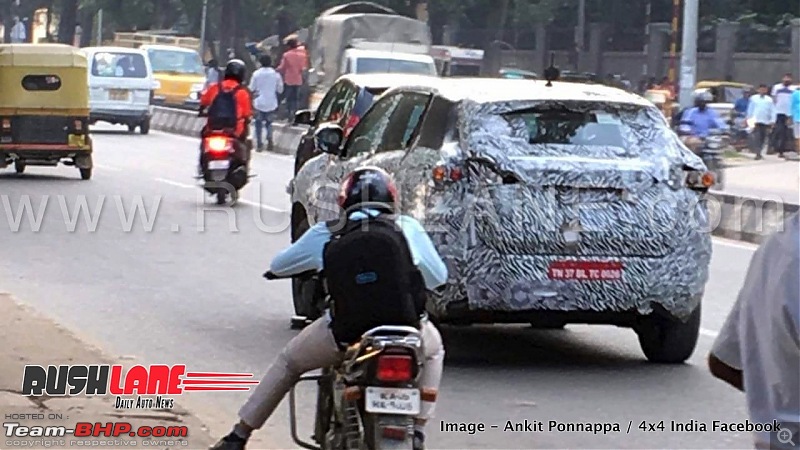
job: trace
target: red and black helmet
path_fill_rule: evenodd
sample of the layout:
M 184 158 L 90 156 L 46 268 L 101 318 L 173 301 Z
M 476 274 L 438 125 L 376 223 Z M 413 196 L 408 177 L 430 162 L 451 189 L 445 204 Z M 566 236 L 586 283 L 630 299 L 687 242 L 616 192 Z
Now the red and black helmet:
M 355 208 L 366 208 L 375 209 L 390 214 L 396 213 L 398 200 L 397 189 L 393 179 L 387 172 L 377 167 L 368 166 L 356 169 L 345 177 L 342 183 L 338 202 L 340 207 L 349 213 Z

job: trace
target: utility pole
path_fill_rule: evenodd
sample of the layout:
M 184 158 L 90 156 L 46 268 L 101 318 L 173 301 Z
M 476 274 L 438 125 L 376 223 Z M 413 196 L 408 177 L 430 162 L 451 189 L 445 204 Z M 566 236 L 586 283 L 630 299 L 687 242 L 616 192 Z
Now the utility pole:
M 578 16 L 577 27 L 575 28 L 574 45 L 574 62 L 576 70 L 580 70 L 580 65 L 581 55 L 584 49 L 585 39 L 586 17 L 586 0 L 579 0 L 578 11 Z
M 208 0 L 203 0 L 202 15 L 201 21 L 200 52 L 201 58 L 205 60 L 206 33 L 207 11 L 207 6 Z
M 699 0 L 685 0 L 684 7 L 684 13 L 681 60 L 680 71 L 680 93 L 679 100 L 681 108 L 685 108 L 691 106 L 692 102 L 692 94 L 696 80 L 697 58 L 697 47 L 699 20 Z
M 102 47 L 103 43 L 103 10 L 102 8 L 98 10 L 97 19 L 97 25 L 98 29 L 97 40 L 97 45 Z

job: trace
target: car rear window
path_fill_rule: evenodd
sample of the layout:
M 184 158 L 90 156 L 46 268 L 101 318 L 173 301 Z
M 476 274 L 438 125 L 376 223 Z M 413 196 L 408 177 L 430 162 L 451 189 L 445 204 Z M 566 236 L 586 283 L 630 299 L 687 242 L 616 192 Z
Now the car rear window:
M 124 78 L 146 78 L 148 74 L 145 60 L 143 55 L 135 53 L 116 53 L 105 52 L 101 53 L 96 53 L 92 62 L 92 75 L 99 77 Z
M 542 145 L 564 147 L 568 153 L 570 147 L 616 147 L 624 149 L 629 153 L 637 153 L 641 140 L 654 135 L 653 130 L 666 128 L 647 108 L 634 105 L 615 105 L 591 102 L 569 102 L 567 103 L 553 103 L 509 112 L 501 115 L 505 122 L 505 135 L 516 138 L 523 138 L 534 147 Z

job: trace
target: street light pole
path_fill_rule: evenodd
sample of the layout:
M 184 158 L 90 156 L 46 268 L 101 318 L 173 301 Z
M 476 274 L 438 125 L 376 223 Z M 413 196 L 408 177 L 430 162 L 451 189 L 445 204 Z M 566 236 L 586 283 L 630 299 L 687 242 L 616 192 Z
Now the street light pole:
M 205 58 L 206 33 L 207 11 L 207 6 L 208 0 L 203 0 L 202 15 L 201 21 L 200 52 L 201 58 Z
M 696 79 L 697 55 L 698 28 L 699 26 L 699 4 L 698 0 L 685 0 L 684 7 L 684 14 L 682 44 L 680 73 L 680 93 L 679 100 L 681 108 L 686 108 L 692 105 L 692 94 Z

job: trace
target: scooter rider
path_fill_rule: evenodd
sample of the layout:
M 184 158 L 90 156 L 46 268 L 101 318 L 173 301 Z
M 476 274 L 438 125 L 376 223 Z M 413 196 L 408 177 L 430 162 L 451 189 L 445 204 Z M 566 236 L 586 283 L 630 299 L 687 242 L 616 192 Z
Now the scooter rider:
M 238 59 L 232 59 L 227 64 L 224 71 L 224 78 L 221 82 L 210 85 L 202 94 L 200 102 L 200 115 L 209 117 L 201 133 L 201 137 L 207 136 L 209 132 L 217 130 L 225 130 L 234 134 L 237 142 L 236 149 L 236 158 L 249 166 L 250 154 L 248 146 L 249 125 L 253 115 L 252 110 L 252 98 L 244 83 L 247 69 L 245 63 Z M 201 147 L 200 158 L 200 168 L 202 166 L 203 151 Z
M 690 148 L 693 152 L 697 153 L 702 145 L 703 140 L 707 137 L 712 129 L 727 129 L 726 125 L 715 111 L 707 106 L 713 99 L 711 94 L 707 89 L 699 90 L 694 93 L 695 106 L 685 111 L 680 120 L 680 126 L 679 130 L 684 136 L 683 141 L 686 146 Z
M 269 368 L 255 391 L 239 411 L 240 422 L 235 425 L 231 433 L 220 440 L 211 450 L 243 450 L 252 431 L 261 428 L 297 380 L 305 372 L 335 365 L 342 361 L 343 353 L 339 343 L 352 344 L 340 338 L 343 323 L 349 326 L 356 321 L 350 317 L 344 318 L 337 315 L 340 307 L 336 305 L 337 314 L 328 312 L 308 326 L 288 343 Z M 410 217 L 397 214 L 398 202 L 397 190 L 391 176 L 381 169 L 373 167 L 362 167 L 349 174 L 342 184 L 338 204 L 345 212 L 347 226 L 364 227 L 363 233 L 373 233 L 372 223 L 388 226 L 401 237 L 399 242 L 408 247 L 407 264 L 420 276 L 418 290 L 409 284 L 406 292 L 399 294 L 412 298 L 425 289 L 433 290 L 445 284 L 447 279 L 447 269 L 430 238 L 419 222 Z M 336 304 L 345 301 L 334 293 L 343 291 L 333 287 L 347 285 L 351 280 L 334 278 L 334 273 L 340 273 L 348 264 L 331 256 L 332 239 L 345 239 L 329 223 L 321 222 L 313 226 L 292 245 L 276 256 L 269 271 L 278 276 L 288 276 L 309 271 L 323 271 L 323 265 L 330 276 L 326 279 L 332 300 Z M 440 334 L 424 313 L 424 304 L 422 310 L 418 307 L 412 308 L 421 329 L 424 352 L 423 370 L 420 379 L 420 386 L 424 393 L 421 411 L 415 421 L 413 446 L 415 450 L 424 449 L 424 425 L 432 415 L 442 373 L 445 352 Z M 384 269 L 390 264 L 385 262 L 391 255 L 364 254 L 363 247 L 359 246 L 357 258 L 376 258 Z M 385 308 L 389 301 L 384 297 L 370 298 L 371 308 Z M 370 286 L 361 286 L 356 280 L 353 289 L 369 292 Z M 359 304 L 350 303 L 354 316 L 358 316 Z M 354 335 L 355 329 L 344 333 Z M 381 276 L 374 276 L 380 282 Z

